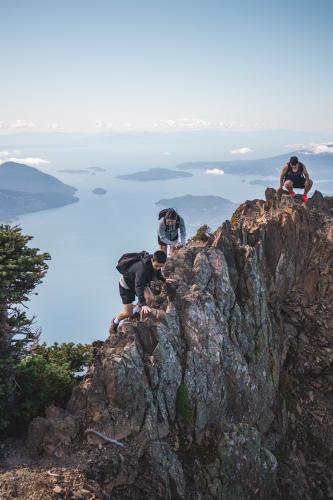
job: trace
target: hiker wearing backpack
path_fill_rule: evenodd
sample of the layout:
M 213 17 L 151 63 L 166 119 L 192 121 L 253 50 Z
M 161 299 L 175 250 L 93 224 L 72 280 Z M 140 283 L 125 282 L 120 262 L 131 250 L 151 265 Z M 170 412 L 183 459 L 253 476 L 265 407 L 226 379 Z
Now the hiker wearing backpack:
M 309 177 L 306 167 L 303 163 L 299 161 L 298 157 L 292 156 L 287 164 L 283 168 L 281 172 L 280 179 L 280 185 L 277 192 L 282 192 L 283 186 L 284 184 L 289 194 L 293 198 L 297 197 L 294 188 L 299 189 L 304 189 L 304 192 L 302 196 L 303 201 L 306 202 L 308 201 L 308 193 L 313 185 L 313 181 Z
M 159 216 L 160 223 L 158 229 L 158 241 L 161 250 L 167 254 L 168 246 L 170 250 L 170 255 L 173 255 L 175 250 L 180 248 L 185 245 L 186 241 L 186 230 L 184 220 L 174 209 L 168 208 L 160 211 Z M 179 241 L 179 232 L 180 234 L 180 244 Z
M 151 308 L 147 306 L 145 299 L 144 292 L 145 288 L 152 280 L 156 279 L 170 283 L 175 281 L 170 278 L 166 278 L 162 275 L 161 270 L 165 264 L 167 259 L 165 252 L 159 250 L 152 255 L 147 252 L 124 254 L 120 259 L 116 268 L 121 274 L 119 285 L 119 291 L 122 301 L 124 309 L 112 321 L 110 328 L 110 333 L 115 333 L 121 320 L 133 316 L 134 303 L 136 295 L 138 298 L 138 306 L 144 315 L 151 312 Z

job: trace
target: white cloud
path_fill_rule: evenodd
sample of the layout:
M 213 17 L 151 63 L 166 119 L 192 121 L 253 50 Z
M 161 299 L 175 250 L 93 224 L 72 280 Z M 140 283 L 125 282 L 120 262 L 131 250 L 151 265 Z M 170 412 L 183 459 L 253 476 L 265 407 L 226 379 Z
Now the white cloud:
M 238 154 L 242 155 L 250 153 L 254 152 L 253 151 L 253 150 L 247 147 L 243 147 L 241 148 L 235 149 L 230 151 L 230 152 L 232 155 L 236 155 Z
M 318 154 L 325 153 L 329 153 L 333 154 L 333 141 L 329 142 L 323 143 L 312 143 L 296 144 L 286 145 L 286 147 L 291 148 L 298 151 L 302 151 L 306 153 Z
M 33 128 L 36 126 L 34 122 L 29 121 L 20 119 L 17 120 L 13 122 L 14 123 L 9 124 L 9 128 L 12 129 L 28 129 Z
M 172 153 L 168 151 L 166 151 L 162 153 L 162 155 L 167 156 L 172 156 Z
M 31 166 L 33 166 L 48 165 L 51 161 L 40 158 L 34 157 L 20 158 L 12 157 L 6 158 L 4 159 L 0 157 L 0 164 L 2 164 L 6 162 L 13 162 L 27 164 Z
M 223 130 L 237 131 L 250 130 L 248 131 L 254 130 L 263 129 L 266 127 L 265 123 L 261 122 L 246 122 L 244 123 L 236 121 L 221 121 L 216 123 L 217 127 Z
M 95 121 L 95 125 L 98 129 L 105 130 L 111 129 L 113 126 L 113 124 L 99 119 Z
M 0 151 L 0 157 L 7 156 L 8 156 L 11 154 L 7 151 Z
M 47 128 L 50 130 L 58 130 L 62 128 L 58 123 L 54 122 L 47 124 Z
M 163 125 L 165 125 L 171 128 L 175 127 L 177 123 L 175 120 L 167 119 L 169 120 L 160 120 L 160 123 Z
M 204 120 L 197 118 L 183 118 L 175 120 L 170 119 L 166 120 L 160 120 L 160 123 L 170 128 L 191 128 L 198 129 L 210 127 L 212 124 L 210 121 Z
M 220 122 L 219 121 L 218 126 L 224 129 L 230 129 L 228 130 L 235 129 L 242 129 L 246 127 L 246 125 L 242 123 L 233 121 L 229 121 L 231 122 Z
M 221 169 L 216 168 L 212 169 L 207 169 L 205 172 L 205 174 L 216 175 L 224 175 L 224 171 Z
M 202 129 L 219 130 L 231 131 L 250 130 L 256 130 L 259 128 L 264 128 L 264 123 L 244 122 L 244 123 L 237 121 L 210 121 L 205 119 L 197 118 L 179 118 L 177 119 L 170 119 L 160 120 L 159 123 L 160 126 L 169 128 L 174 129 L 187 129 L 198 130 Z

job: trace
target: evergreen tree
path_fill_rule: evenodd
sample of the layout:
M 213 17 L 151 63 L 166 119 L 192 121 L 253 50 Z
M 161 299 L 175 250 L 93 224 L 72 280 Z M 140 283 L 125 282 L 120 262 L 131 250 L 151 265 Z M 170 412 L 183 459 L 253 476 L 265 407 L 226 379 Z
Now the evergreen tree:
M 8 424 L 6 417 L 6 406 L 13 398 L 16 385 L 15 370 L 22 357 L 29 351 L 29 347 L 38 340 L 38 331 L 34 331 L 32 324 L 34 320 L 28 318 L 24 309 L 24 304 L 45 275 L 48 268 L 46 262 L 51 257 L 46 253 L 40 253 L 38 248 L 33 248 L 28 245 L 32 237 L 23 234 L 19 226 L 0 225 L 0 429 L 5 428 Z

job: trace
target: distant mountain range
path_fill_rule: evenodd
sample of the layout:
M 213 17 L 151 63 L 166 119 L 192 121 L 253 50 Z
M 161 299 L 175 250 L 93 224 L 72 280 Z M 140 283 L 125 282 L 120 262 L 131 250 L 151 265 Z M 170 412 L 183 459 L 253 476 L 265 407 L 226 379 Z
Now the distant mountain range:
M 197 169 L 202 170 L 216 168 L 224 170 L 225 174 L 244 175 L 255 175 L 266 176 L 279 175 L 284 164 L 288 161 L 291 156 L 296 156 L 306 165 L 311 176 L 317 179 L 324 176 L 327 179 L 333 179 L 333 153 L 325 153 L 315 154 L 308 152 L 293 151 L 282 155 L 260 159 L 252 160 L 212 161 L 203 161 L 182 163 L 177 165 L 177 169 L 184 171 Z
M 18 216 L 23 214 L 67 205 L 78 201 L 78 198 L 74 196 L 76 188 L 65 184 L 53 176 L 44 173 L 35 168 L 26 165 L 13 162 L 7 162 L 0 165 L 0 222 L 7 222 Z

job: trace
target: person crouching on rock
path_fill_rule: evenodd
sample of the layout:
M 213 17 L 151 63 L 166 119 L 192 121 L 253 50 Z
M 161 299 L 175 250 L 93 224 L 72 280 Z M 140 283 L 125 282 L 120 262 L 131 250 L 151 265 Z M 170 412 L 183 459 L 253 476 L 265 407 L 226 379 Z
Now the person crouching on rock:
M 291 197 L 294 198 L 297 196 L 293 189 L 304 189 L 304 193 L 302 196 L 303 201 L 306 202 L 309 200 L 307 194 L 313 186 L 313 181 L 309 177 L 309 175 L 305 166 L 302 162 L 300 162 L 296 156 L 292 156 L 287 164 L 283 168 L 281 172 L 280 179 L 280 186 L 278 191 L 281 192 L 284 184 L 288 192 Z
M 151 312 L 151 308 L 146 303 L 144 293 L 145 288 L 153 279 L 157 279 L 169 283 L 175 282 L 170 278 L 166 278 L 162 275 L 161 270 L 165 264 L 167 259 L 166 253 L 159 250 L 152 255 L 147 252 L 125 254 L 120 258 L 116 267 L 121 274 L 119 285 L 119 291 L 122 301 L 124 309 L 112 321 L 110 328 L 110 333 L 115 333 L 121 320 L 131 317 L 133 313 L 135 297 L 138 296 L 138 306 L 143 314 L 147 314 Z
M 174 251 L 180 248 L 185 245 L 186 241 L 186 230 L 184 220 L 174 209 L 170 208 L 168 209 L 164 209 L 160 211 L 159 216 L 160 223 L 158 229 L 158 241 L 161 250 L 167 254 L 168 246 L 170 256 L 174 255 Z M 179 231 L 180 233 L 180 244 L 179 241 Z

